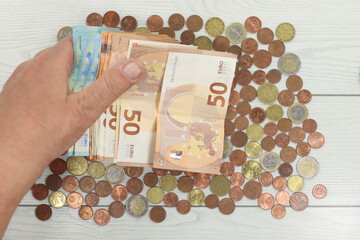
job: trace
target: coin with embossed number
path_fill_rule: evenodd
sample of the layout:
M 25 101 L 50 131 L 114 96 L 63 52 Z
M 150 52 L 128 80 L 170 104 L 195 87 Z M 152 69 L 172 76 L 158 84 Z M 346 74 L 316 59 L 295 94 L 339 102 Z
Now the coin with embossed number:
M 149 207 L 147 199 L 144 196 L 140 195 L 133 195 L 127 200 L 126 205 L 126 209 L 129 215 L 136 217 L 140 217 L 144 216 L 147 212 Z
M 119 184 L 124 180 L 125 176 L 125 172 L 123 168 L 115 164 L 111 165 L 109 165 L 106 169 L 105 176 L 108 181 L 112 184 Z
M 301 65 L 301 63 L 300 58 L 296 55 L 292 53 L 286 53 L 280 57 L 278 61 L 278 68 L 283 74 L 288 76 L 296 74 L 300 69 Z
M 246 31 L 244 26 L 240 23 L 233 23 L 229 25 L 226 30 L 226 33 L 225 33 L 229 40 L 233 43 L 240 43 L 245 39 L 246 35 Z
M 266 171 L 270 172 L 274 171 L 278 169 L 280 164 L 280 159 L 279 155 L 274 152 L 267 152 L 263 154 L 262 154 L 260 158 L 260 164 L 262 168 Z

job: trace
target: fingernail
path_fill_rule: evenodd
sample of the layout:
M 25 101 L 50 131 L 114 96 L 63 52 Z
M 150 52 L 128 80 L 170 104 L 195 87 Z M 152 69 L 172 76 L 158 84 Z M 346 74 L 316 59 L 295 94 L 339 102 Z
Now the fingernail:
M 141 65 L 136 61 L 134 60 L 130 60 L 129 62 L 124 65 L 122 70 L 125 77 L 129 79 L 131 82 L 135 82 L 140 79 L 139 78 L 143 71 L 143 66 L 139 66 Z

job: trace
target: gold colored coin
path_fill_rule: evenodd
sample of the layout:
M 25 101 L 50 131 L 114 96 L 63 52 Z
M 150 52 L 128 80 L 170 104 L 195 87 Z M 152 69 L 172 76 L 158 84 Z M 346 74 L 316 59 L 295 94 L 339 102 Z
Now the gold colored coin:
M 88 164 L 86 159 L 84 157 L 80 156 L 70 156 L 67 160 L 67 170 L 72 174 L 78 176 L 82 175 L 86 172 L 88 168 Z
M 194 40 L 193 45 L 197 46 L 200 49 L 207 50 L 211 50 L 212 48 L 212 43 L 211 39 L 205 36 L 200 36 L 198 37 Z
M 260 101 L 266 104 L 270 104 L 274 102 L 277 99 L 278 95 L 278 89 L 274 84 L 270 83 L 265 83 L 261 85 L 260 85 L 257 91 L 257 94 Z
M 290 41 L 294 38 L 295 34 L 295 29 L 292 24 L 288 23 L 281 23 L 276 29 L 275 33 L 278 39 L 284 42 L 286 42 Z
M 249 139 L 253 141 L 257 141 L 261 139 L 263 137 L 264 133 L 264 131 L 262 127 L 258 124 L 251 124 L 247 129 L 246 133 Z
M 263 169 L 268 172 L 272 172 L 277 170 L 279 168 L 280 164 L 280 159 L 279 155 L 274 152 L 266 152 L 262 154 L 260 158 L 260 164 Z
M 49 201 L 50 205 L 54 207 L 55 208 L 60 208 L 64 206 L 66 202 L 66 195 L 61 191 L 54 191 L 49 197 Z
M 162 201 L 163 201 L 165 193 L 164 192 L 160 187 L 155 186 L 155 187 L 150 188 L 147 193 L 147 197 L 150 202 L 156 204 L 161 202 Z
M 308 111 L 305 105 L 304 104 L 296 103 L 289 107 L 287 113 L 288 117 L 293 123 L 297 123 L 298 124 L 303 122 L 307 119 L 308 113 Z
M 257 142 L 251 141 L 253 142 L 250 142 L 245 145 L 245 149 L 244 149 L 247 156 L 252 159 L 255 159 L 259 157 L 262 151 L 261 145 Z
M 200 206 L 203 202 L 204 204 L 205 196 L 205 195 L 203 191 L 199 189 L 192 189 L 188 194 L 188 200 L 191 204 L 193 206 Z
M 144 27 L 140 27 L 138 28 L 133 32 L 136 32 L 146 34 L 151 34 L 151 32 L 148 28 Z
M 160 178 L 160 187 L 165 191 L 171 191 L 175 189 L 177 185 L 177 181 L 175 177 L 172 175 L 168 174 L 163 176 Z
M 225 26 L 224 22 L 219 18 L 217 17 L 213 17 L 208 20 L 205 25 L 205 29 L 208 34 L 214 37 L 216 37 L 220 35 L 224 32 Z
M 261 172 L 261 167 L 259 163 L 257 161 L 253 160 L 249 160 L 245 162 L 245 163 L 242 167 L 242 174 L 248 179 L 252 180 L 256 179 L 260 176 Z
M 105 167 L 103 163 L 99 162 L 91 162 L 88 167 L 88 171 L 89 175 L 93 178 L 98 179 L 104 176 L 105 172 Z
M 226 177 L 222 175 L 218 175 L 214 177 L 213 177 L 210 183 L 210 188 L 211 192 L 218 196 L 224 196 L 229 193 L 231 185 L 230 180 Z
M 283 116 L 283 110 L 281 106 L 277 104 L 271 104 L 266 110 L 266 115 L 269 120 L 276 122 L 280 120 Z
M 233 43 L 241 43 L 246 37 L 247 32 L 246 31 L 245 27 L 240 23 L 231 23 L 227 28 L 225 34 L 229 40 Z
M 289 190 L 293 191 L 294 192 L 299 192 L 303 189 L 304 185 L 304 181 L 302 177 L 298 175 L 294 175 L 290 177 L 289 176 L 288 182 L 288 186 Z

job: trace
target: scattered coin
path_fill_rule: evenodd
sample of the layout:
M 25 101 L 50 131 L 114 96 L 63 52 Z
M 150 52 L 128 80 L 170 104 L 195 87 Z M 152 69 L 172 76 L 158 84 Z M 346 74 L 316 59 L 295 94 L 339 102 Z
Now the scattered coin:
M 57 175 L 59 175 L 63 174 L 66 170 L 67 168 L 66 163 L 63 159 L 59 158 L 57 158 L 53 160 L 49 165 L 49 167 L 51 171 L 52 172 Z
M 170 16 L 168 20 L 168 25 L 173 29 L 176 31 L 177 31 L 183 28 L 185 24 L 185 19 L 181 14 L 177 13 L 175 13 Z
M 238 130 L 243 130 L 247 129 L 247 128 L 249 125 L 249 121 L 246 117 L 242 116 L 240 116 L 236 118 L 234 122 L 235 126 L 235 128 L 240 129 Z
M 289 134 L 290 140 L 295 143 L 299 143 L 303 141 L 305 138 L 305 131 L 300 127 L 294 127 L 290 130 Z
M 206 22 L 205 27 L 206 32 L 211 36 L 216 37 L 220 35 L 224 32 L 225 26 L 224 22 L 219 18 L 217 17 L 212 17 Z
M 93 215 L 93 211 L 91 207 L 86 205 L 85 205 L 80 208 L 78 213 L 79 213 L 80 218 L 82 218 L 84 220 L 89 220 Z
M 76 192 L 72 192 L 74 193 L 70 193 L 67 197 L 66 201 L 68 206 L 72 208 L 77 208 L 81 207 L 81 206 L 83 202 L 83 198 L 81 194 Z
M 223 159 L 228 157 L 232 151 L 233 150 L 233 146 L 230 140 L 231 139 L 229 139 L 225 137 L 224 140 L 223 156 L 222 157 Z
M 212 46 L 215 51 L 219 51 L 224 52 L 229 48 L 230 42 L 228 38 L 223 36 L 217 36 L 214 40 Z
M 284 205 L 288 203 L 289 203 L 290 198 L 290 194 L 285 190 L 281 190 L 279 191 L 278 191 L 275 197 L 277 202 L 280 204 Z
M 108 182 L 109 182 L 112 184 L 119 184 L 124 180 L 125 176 L 125 172 L 123 168 L 115 164 L 107 166 L 105 174 L 105 176 Z
M 235 118 L 237 114 L 236 110 L 237 112 L 236 108 L 231 105 L 228 105 L 227 113 L 226 114 L 225 119 L 227 119 L 231 120 Z
M 214 194 L 211 194 L 207 196 L 206 197 L 204 201 L 206 206 L 207 207 L 211 209 L 215 209 L 214 208 L 218 207 L 219 201 L 219 200 L 218 196 Z
M 236 108 L 237 113 L 238 113 L 243 116 L 245 116 L 250 113 L 251 108 L 250 104 L 246 101 L 243 101 L 239 103 Z
M 44 221 L 49 220 L 52 215 L 52 210 L 50 206 L 46 204 L 42 204 L 36 207 L 35 214 L 36 216 L 39 220 Z
M 186 31 L 183 31 L 180 37 L 182 43 L 188 45 L 192 44 L 194 42 L 195 38 L 195 33 L 194 35 L 193 31 L 189 30 L 184 30 Z
M 46 185 L 42 184 L 35 184 L 37 185 L 33 186 L 32 190 L 32 194 L 34 198 L 38 200 L 42 200 L 46 199 L 49 193 L 48 187 Z
M 260 164 L 262 168 L 266 171 L 270 172 L 275 171 L 279 168 L 280 163 L 280 159 L 279 155 L 274 152 L 265 152 L 267 153 L 263 153 L 260 158 Z
M 86 172 L 88 168 L 88 164 L 86 159 L 84 157 L 80 156 L 70 156 L 67 160 L 67 169 L 69 172 L 70 173 L 76 176 L 78 176 L 82 175 Z
M 277 125 L 279 130 L 282 132 L 289 132 L 292 127 L 292 123 L 290 119 L 284 118 L 283 118 L 278 121 L 278 125 Z
M 248 85 L 250 84 L 252 79 L 252 75 L 250 71 L 246 69 L 240 69 L 237 73 L 235 77 L 235 79 L 237 83 L 243 86 Z
M 287 182 L 285 178 L 281 176 L 278 176 L 274 178 L 272 184 L 274 188 L 274 189 L 279 190 L 284 190 L 286 188 L 287 184 Z
M 182 174 L 183 172 L 182 171 L 174 170 L 170 170 L 170 173 L 174 176 L 178 176 Z
M 227 215 L 231 214 L 235 209 L 235 204 L 233 200 L 229 198 L 225 198 L 221 200 L 218 205 L 219 211 L 224 214 Z
M 315 132 L 317 128 L 317 122 L 315 120 L 311 119 L 307 119 L 303 122 L 302 126 L 305 132 L 310 133 Z
M 283 110 L 281 106 L 277 104 L 271 104 L 266 110 L 266 115 L 269 120 L 274 121 L 279 121 L 283 116 Z
M 243 190 L 244 191 L 244 195 L 249 199 L 255 199 L 259 198 L 262 192 L 262 188 L 259 182 L 251 180 L 246 183 L 245 184 Z
M 241 46 L 241 48 L 244 53 L 249 54 L 253 54 L 257 51 L 258 47 L 258 44 L 256 40 L 252 38 L 246 38 L 242 41 Z
M 126 187 L 129 193 L 136 195 L 140 193 L 143 189 L 143 182 L 138 178 L 132 178 L 127 181 Z
M 101 197 L 106 197 L 110 195 L 111 193 L 112 188 L 110 183 L 104 180 L 100 180 L 102 181 L 97 182 L 95 188 L 95 190 L 96 194 L 100 196 Z
M 93 218 L 94 218 L 95 223 L 101 226 L 105 225 L 109 223 L 111 218 L 110 214 L 107 210 L 103 209 L 98 209 L 94 214 Z
M 240 97 L 244 100 L 250 102 L 256 99 L 257 92 L 255 88 L 256 87 L 250 86 L 252 85 L 248 85 L 243 87 L 242 88 L 240 91 Z
M 81 178 L 79 182 L 80 189 L 84 192 L 88 193 L 94 190 L 95 188 L 96 183 L 94 179 L 91 177 L 89 176 L 85 176 Z
M 141 176 L 143 172 L 144 168 L 142 167 L 133 167 L 125 166 L 124 170 L 127 176 L 131 177 L 132 178 L 136 178 Z
M 68 26 L 64 26 L 66 27 L 62 27 L 58 32 L 57 37 L 58 41 L 59 41 L 65 38 L 65 37 L 72 36 L 73 32 L 72 33 L 72 28 Z
M 252 16 L 248 18 L 245 21 L 245 27 L 247 31 L 251 33 L 255 33 L 259 31 L 261 29 L 261 25 L 262 25 L 261 21 L 258 17 Z
M 147 20 L 146 24 L 148 29 L 153 32 L 158 32 L 163 26 L 163 19 L 158 15 L 151 15 Z
M 242 52 L 241 48 L 237 45 L 231 45 L 227 50 L 227 52 L 232 53 L 238 55 L 238 57 L 240 57 L 242 53 Z
M 253 141 L 246 144 L 245 149 L 244 149 L 247 156 L 248 157 L 252 159 L 254 159 L 258 158 L 261 154 L 262 150 L 261 145 L 257 142 Z
M 55 208 L 60 208 L 64 206 L 66 202 L 66 197 L 64 193 L 60 191 L 56 191 L 49 195 L 49 201 L 50 205 L 54 207 Z
M 308 205 L 308 198 L 304 193 L 300 192 L 295 192 L 290 198 L 290 205 L 293 209 L 297 211 L 301 211 L 305 209 Z
M 53 191 L 56 191 L 60 189 L 62 185 L 62 180 L 60 176 L 53 174 L 51 174 L 46 178 L 45 183 L 48 188 Z
M 287 107 L 291 106 L 294 102 L 295 98 L 295 96 L 292 91 L 288 90 L 284 90 L 280 92 L 278 96 L 278 100 L 281 105 Z
M 249 115 L 250 120 L 256 124 L 259 124 L 263 122 L 266 118 L 266 113 L 264 109 L 260 107 L 254 107 L 256 108 L 252 108 Z
M 274 38 L 274 34 L 272 30 L 268 28 L 263 28 L 259 30 L 257 34 L 257 38 L 260 43 L 266 45 L 272 43 L 272 42 Z
M 288 186 L 289 190 L 293 191 L 294 192 L 299 192 L 303 189 L 304 185 L 304 180 L 301 176 L 297 175 L 292 175 L 294 176 L 289 177 L 288 182 Z
M 284 206 L 279 204 L 277 204 L 273 206 L 271 212 L 272 216 L 277 219 L 280 219 L 284 217 L 286 213 L 286 210 Z
M 266 77 L 267 79 L 266 73 L 262 70 L 257 70 L 253 73 L 252 78 L 253 82 L 256 84 L 261 85 L 266 82 Z
M 311 148 L 309 144 L 304 142 L 299 142 L 301 143 L 298 143 L 296 147 L 296 151 L 299 156 L 304 156 L 302 157 L 309 155 L 309 154 L 311 150 Z
M 284 177 L 288 177 L 292 174 L 293 170 L 293 169 L 292 165 L 286 162 L 284 163 L 283 163 L 279 166 L 278 171 L 280 175 L 280 176 Z
M 257 94 L 260 101 L 266 104 L 270 104 L 277 100 L 278 94 L 278 90 L 276 86 L 274 84 L 270 83 L 265 83 L 261 85 L 260 85 L 257 91 Z
M 98 205 L 100 200 L 99 196 L 95 193 L 88 193 L 85 197 L 85 202 L 88 206 L 93 207 L 97 206 Z
M 223 162 L 221 165 L 220 169 L 220 173 L 225 176 L 231 176 L 233 174 L 234 170 L 234 166 L 229 162 Z
M 118 201 L 113 201 L 109 206 L 109 210 L 108 210 L 111 216 L 115 218 L 119 218 L 123 216 L 125 212 L 126 208 L 124 204 L 122 202 Z
M 199 189 L 192 189 L 188 194 L 188 200 L 192 206 L 199 206 L 203 204 L 205 199 L 205 195 L 203 191 Z
M 290 41 L 294 38 L 295 34 L 295 28 L 289 23 L 281 23 L 276 29 L 275 33 L 278 39 L 284 42 L 286 42 Z
M 289 76 L 286 82 L 286 85 L 288 89 L 294 92 L 295 92 L 299 91 L 302 87 L 303 86 L 303 82 L 301 78 L 302 77 L 300 77 L 296 75 L 292 75 L 290 76 Z
M 229 193 L 229 197 L 234 201 L 240 201 L 243 197 L 244 194 L 242 189 L 238 187 L 234 187 L 230 189 Z
M 192 32 L 196 32 L 200 30 L 203 26 L 203 21 L 201 17 L 197 15 L 191 15 L 186 21 L 186 25 L 190 31 L 191 30 Z
M 238 61 L 239 65 L 242 69 L 248 69 L 253 65 L 253 61 L 252 57 L 246 54 L 241 56 L 240 57 Z
M 289 163 L 293 162 L 296 158 L 297 154 L 294 148 L 290 146 L 287 146 L 283 148 L 280 152 L 280 156 L 281 160 L 283 160 L 285 162 Z
M 132 16 L 126 16 L 121 20 L 120 25 L 120 29 L 125 31 L 126 32 L 134 32 L 137 27 L 138 24 L 136 18 L 135 18 Z
M 300 69 L 301 65 L 301 62 L 298 56 L 292 53 L 286 53 L 280 57 L 278 61 L 278 68 L 284 75 L 288 75 L 288 76 L 296 74 Z
M 285 50 L 285 46 L 283 42 L 279 40 L 275 40 L 270 43 L 268 47 L 268 50 L 273 57 L 280 57 L 284 54 Z
M 275 141 L 276 145 L 282 148 L 284 148 L 289 144 L 290 140 L 289 136 L 284 133 L 282 133 L 278 134 L 275 138 Z
M 77 190 L 79 186 L 79 182 L 77 178 L 73 176 L 69 175 L 70 176 L 67 176 L 63 179 L 62 186 L 65 191 L 69 192 L 73 192 Z
M 229 157 L 231 163 L 235 166 L 240 166 L 244 164 L 246 160 L 246 156 L 245 152 L 239 149 L 235 149 L 237 150 L 232 151 Z
M 198 47 L 198 49 L 207 50 L 211 50 L 212 48 L 212 43 L 211 39 L 205 36 L 201 36 L 197 37 L 194 41 L 193 44 L 194 45 Z
M 266 187 L 271 185 L 273 181 L 273 177 L 271 173 L 267 172 L 264 172 L 260 174 L 259 178 L 259 182 L 261 185 Z
M 264 131 L 262 127 L 258 124 L 251 124 L 247 129 L 246 133 L 248 137 L 248 139 L 253 140 L 251 141 L 256 141 L 260 140 L 263 136 L 264 135 Z
M 231 185 L 230 180 L 226 177 L 221 175 L 217 175 L 211 179 L 210 186 L 210 191 L 218 196 L 224 196 L 229 193 Z
M 265 124 L 264 128 L 264 132 L 267 136 L 272 137 L 276 135 L 278 131 L 279 130 L 277 125 L 276 124 L 272 122 L 269 122 Z
M 112 198 L 116 201 L 123 201 L 127 198 L 128 194 L 128 191 L 126 187 L 122 185 L 117 185 L 112 188 L 111 193 Z
M 209 186 L 210 182 L 210 178 L 208 174 L 204 173 L 197 173 L 194 177 L 194 185 L 199 188 L 202 189 L 207 188 Z
M 238 187 L 244 184 L 245 180 L 245 178 L 243 174 L 238 172 L 234 172 L 230 177 L 230 181 L 233 186 Z
M 254 65 L 259 68 L 267 68 L 271 63 L 272 59 L 271 55 L 268 51 L 264 50 L 259 50 L 254 53 L 253 58 Z M 285 68 L 284 65 L 283 67 Z
M 226 30 L 226 33 L 225 33 L 229 40 L 233 43 L 240 43 L 245 39 L 246 35 L 246 31 L 244 27 L 241 23 L 233 23 L 229 25 Z
M 96 12 L 89 14 L 87 17 L 86 21 L 86 25 L 91 26 L 97 26 L 101 27 L 103 24 L 103 20 L 102 16 L 98 13 L 94 13 Z
M 166 35 L 172 38 L 175 38 L 175 33 L 173 29 L 169 27 L 164 27 L 160 29 L 159 32 L 160 35 Z
M 287 114 L 289 119 L 293 122 L 298 124 L 303 122 L 306 119 L 308 115 L 308 111 L 305 105 L 299 103 L 295 103 L 288 108 Z M 311 144 L 310 145 L 311 147 Z
M 187 214 L 191 209 L 191 205 L 189 201 L 185 200 L 181 200 L 177 203 L 176 207 L 177 211 L 181 214 Z
M 311 147 L 317 149 L 322 147 L 325 141 L 325 139 L 323 135 L 319 132 L 312 132 L 308 137 L 308 142 Z
M 163 176 L 160 178 L 160 187 L 165 191 L 171 191 L 175 189 L 177 185 L 177 181 L 175 177 L 172 175 L 168 174 Z
M 159 176 L 163 176 L 163 175 L 167 174 L 168 170 L 166 169 L 162 169 L 152 168 L 152 170 L 155 174 Z
M 267 193 L 263 193 L 263 195 L 262 193 L 258 199 L 258 203 L 259 207 L 265 210 L 268 210 L 272 208 L 273 207 L 275 203 L 275 199 L 274 198 L 271 194 Z
M 297 100 L 300 102 L 298 103 L 306 104 L 310 102 L 312 97 L 312 96 L 311 92 L 305 89 L 301 90 L 300 90 L 297 95 Z
M 151 32 L 148 28 L 144 27 L 140 27 L 138 28 L 133 32 L 137 32 L 145 34 L 151 34 Z
M 165 194 L 164 199 L 163 198 L 164 204 L 168 207 L 174 207 L 176 206 L 178 201 L 178 197 L 176 193 L 172 192 L 168 192 L 170 193 Z
M 98 161 L 90 163 L 88 167 L 88 171 L 89 175 L 93 178 L 98 179 L 104 176 L 105 172 L 105 168 L 104 164 Z
M 113 27 L 113 28 L 117 26 L 118 26 L 119 22 L 120 22 L 120 18 L 118 14 L 114 11 L 109 11 L 104 14 L 103 19 L 104 24 L 108 27 Z
M 160 206 L 155 206 L 150 210 L 149 215 L 151 220 L 157 223 L 159 223 L 165 220 L 166 216 L 166 212 L 164 208 Z
M 140 217 L 144 216 L 147 212 L 149 207 L 147 199 L 144 196 L 140 195 L 133 195 L 127 200 L 126 205 L 126 209 L 129 215 L 136 217 Z
M 230 136 L 234 133 L 235 129 L 235 125 L 234 122 L 233 122 L 230 120 L 225 119 L 224 129 L 225 127 L 224 135 L 226 136 Z
M 325 186 L 321 184 L 318 184 L 314 186 L 312 192 L 314 197 L 318 199 L 323 199 L 327 194 L 327 190 Z
M 274 149 L 275 145 L 275 140 L 271 137 L 268 136 L 264 137 L 261 141 L 261 146 L 263 150 L 268 151 L 272 151 Z
M 239 148 L 245 146 L 248 140 L 248 137 L 244 132 L 240 131 L 235 131 L 237 132 L 233 133 L 231 137 L 231 141 L 232 145 Z
M 177 182 L 178 189 L 182 192 L 188 192 L 192 190 L 194 185 L 193 179 L 187 176 L 183 176 L 179 178 Z
M 305 178 L 310 178 L 316 175 L 319 169 L 319 165 L 317 160 L 313 157 L 309 156 L 306 156 L 302 158 L 297 162 L 297 171 L 299 174 L 301 176 Z

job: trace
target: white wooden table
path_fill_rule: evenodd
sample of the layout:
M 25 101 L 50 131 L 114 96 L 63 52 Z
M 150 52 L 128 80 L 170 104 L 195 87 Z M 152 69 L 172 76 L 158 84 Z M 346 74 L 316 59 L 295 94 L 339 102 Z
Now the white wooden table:
M 79 218 L 77 210 L 66 207 L 59 209 L 53 209 L 53 215 L 49 221 L 41 222 L 34 215 L 36 205 L 48 201 L 36 201 L 29 192 L 23 200 L 14 215 L 5 235 L 4 239 L 120 239 L 129 238 L 146 239 L 194 238 L 251 239 L 263 238 L 282 239 L 294 238 L 303 239 L 360 239 L 360 177 L 359 170 L 360 114 L 359 109 L 360 91 L 360 4 L 357 0 L 347 1 L 311 1 L 307 0 L 295 1 L 242 1 L 238 0 L 226 1 L 171 0 L 93 1 L 74 1 L 70 0 L 56 1 L 36 0 L 28 1 L 0 0 L 0 20 L 2 30 L 0 36 L 0 87 L 4 83 L 18 64 L 32 57 L 40 50 L 55 44 L 57 31 L 64 25 L 84 25 L 87 15 L 92 12 L 104 13 L 109 10 L 116 10 L 121 16 L 132 15 L 138 19 L 139 25 L 144 26 L 148 16 L 159 13 L 166 21 L 172 13 L 178 12 L 187 17 L 194 13 L 203 17 L 204 21 L 213 16 L 221 17 L 227 26 L 233 22 L 244 22 L 247 17 L 254 15 L 262 20 L 263 25 L 274 30 L 280 22 L 291 22 L 296 27 L 296 38 L 286 45 L 287 51 L 296 53 L 302 60 L 302 68 L 298 74 L 304 79 L 304 87 L 313 93 L 313 100 L 308 104 L 309 116 L 318 122 L 318 130 L 325 135 L 326 141 L 324 148 L 310 152 L 320 162 L 320 170 L 317 176 L 306 181 L 304 191 L 308 195 L 310 203 L 306 211 L 296 212 L 286 205 L 287 213 L 285 219 L 277 220 L 272 217 L 269 211 L 261 210 L 255 201 L 251 201 L 245 198 L 236 204 L 236 211 L 227 217 L 216 210 L 211 210 L 204 207 L 193 207 L 189 214 L 180 216 L 174 208 L 166 208 L 167 218 L 162 224 L 155 224 L 147 216 L 137 219 L 125 214 L 121 219 L 112 219 L 108 225 L 103 227 L 97 226 L 93 220 L 84 221 Z M 322 200 L 315 199 L 311 193 L 312 187 L 318 183 L 325 184 L 328 190 L 328 196 Z M 112 200 L 101 198 L 100 207 L 106 207 Z M 50 172 L 48 168 L 37 182 L 43 182 Z M 285 88 L 285 76 L 278 85 L 279 90 Z M 273 187 L 267 187 L 262 191 L 274 193 Z M 178 193 L 183 200 L 187 195 Z M 276 59 L 270 67 L 276 67 Z M 203 30 L 195 36 L 204 34 Z M 147 188 L 141 193 L 146 194 Z

